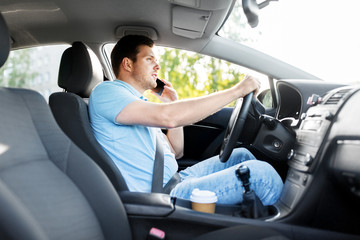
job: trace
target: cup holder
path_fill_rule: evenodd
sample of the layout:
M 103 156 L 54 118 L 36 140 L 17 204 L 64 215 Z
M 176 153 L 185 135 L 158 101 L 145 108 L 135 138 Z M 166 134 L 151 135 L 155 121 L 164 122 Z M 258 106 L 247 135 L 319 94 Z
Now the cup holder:
M 216 204 L 215 211 L 216 214 L 226 215 L 230 216 L 239 217 L 244 217 L 241 213 L 242 209 L 242 205 L 241 204 L 237 205 Z M 177 198 L 174 199 L 175 206 L 186 208 L 188 209 L 192 209 L 191 201 L 183 199 Z M 270 206 L 266 206 L 266 210 L 268 211 L 268 216 L 261 218 L 257 218 L 260 219 L 265 219 L 273 217 L 277 215 L 279 211 L 278 210 L 275 206 L 271 205 Z

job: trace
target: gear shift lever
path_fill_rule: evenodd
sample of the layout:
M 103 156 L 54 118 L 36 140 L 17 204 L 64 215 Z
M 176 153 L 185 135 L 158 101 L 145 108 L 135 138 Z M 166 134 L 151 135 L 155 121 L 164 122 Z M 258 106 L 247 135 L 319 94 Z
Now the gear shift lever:
M 241 205 L 241 210 L 239 214 L 241 216 L 249 218 L 259 218 L 268 216 L 269 214 L 268 208 L 262 204 L 261 200 L 258 197 L 253 190 L 250 189 L 250 169 L 245 165 L 241 164 L 235 171 L 236 176 L 240 179 L 244 188 L 243 199 L 243 201 Z
M 245 165 L 240 165 L 236 170 L 235 172 L 237 177 L 242 181 L 244 189 L 245 189 L 244 193 L 250 192 L 250 184 L 249 180 L 250 176 L 250 172 L 249 168 Z

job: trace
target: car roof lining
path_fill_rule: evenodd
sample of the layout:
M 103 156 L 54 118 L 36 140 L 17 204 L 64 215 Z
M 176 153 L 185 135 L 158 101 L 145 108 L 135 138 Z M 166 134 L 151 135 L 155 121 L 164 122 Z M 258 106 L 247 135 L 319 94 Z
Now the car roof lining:
M 261 72 L 277 79 L 286 78 L 317 78 L 313 76 L 264 54 L 248 48 L 220 37 L 216 34 L 228 16 L 236 0 L 219 1 L 215 0 L 155 0 L 151 1 L 129 0 L 109 0 L 101 4 L 96 0 L 87 0 L 85 6 L 82 2 L 69 0 L 37 1 L 30 0 L 25 3 L 17 4 L 0 4 L 0 9 L 9 27 L 12 39 L 12 49 L 18 49 L 33 46 L 61 44 L 71 44 L 76 41 L 80 41 L 91 47 L 101 60 L 101 49 L 104 43 L 116 42 L 124 34 L 133 33 L 135 29 L 140 32 L 148 32 L 152 38 L 156 38 L 155 43 L 160 46 L 171 47 L 188 50 L 223 59 Z M 180 9 L 183 13 L 189 8 L 189 14 L 195 13 L 195 18 L 204 16 L 196 14 L 205 12 L 212 13 L 203 28 L 197 36 L 191 29 L 191 21 L 183 20 L 179 17 L 175 19 L 182 29 L 174 32 L 173 9 Z
M 158 34 L 158 38 L 157 42 L 162 45 L 174 44 L 181 48 L 188 48 L 189 45 L 195 51 L 201 50 L 204 46 L 217 31 L 226 18 L 234 0 L 219 1 L 213 0 L 172 0 L 168 1 L 158 0 L 152 1 L 124 0 L 120 1 L 116 0 L 110 0 L 100 4 L 95 0 L 86 1 L 86 5 L 82 2 L 67 0 L 54 0 L 50 2 L 41 0 L 42 1 L 29 1 L 25 3 L 17 4 L 4 4 L 0 5 L 0 9 L 9 27 L 13 42 L 12 48 L 15 49 L 45 44 L 67 43 L 70 44 L 75 41 L 79 41 L 95 43 L 100 43 L 117 40 L 116 29 L 120 26 L 143 26 L 153 28 Z M 192 39 L 186 34 L 174 34 L 172 30 L 174 20 L 173 17 L 173 10 L 175 7 L 190 11 L 209 11 L 211 15 L 200 38 Z M 189 26 L 189 21 L 186 19 L 177 18 L 176 21 L 185 26 Z M 196 4 L 192 9 L 188 6 L 192 4 Z M 134 11 L 129 11 L 129 9 L 134 9 Z

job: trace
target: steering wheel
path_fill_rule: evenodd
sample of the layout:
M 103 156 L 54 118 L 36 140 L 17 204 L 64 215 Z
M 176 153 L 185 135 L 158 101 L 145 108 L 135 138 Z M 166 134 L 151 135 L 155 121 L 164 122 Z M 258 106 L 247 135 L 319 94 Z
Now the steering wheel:
M 251 101 L 253 96 L 253 92 L 251 92 L 242 99 L 240 98 L 237 100 L 236 105 L 233 111 L 228 124 L 227 127 L 222 145 L 220 151 L 219 157 L 221 162 L 226 162 L 230 156 L 236 144 L 237 140 L 242 132 L 250 107 Z

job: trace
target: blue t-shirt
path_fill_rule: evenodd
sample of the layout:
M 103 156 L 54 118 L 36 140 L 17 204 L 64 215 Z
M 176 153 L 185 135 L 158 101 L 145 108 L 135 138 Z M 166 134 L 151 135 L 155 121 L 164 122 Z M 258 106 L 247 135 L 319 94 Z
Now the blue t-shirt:
M 95 136 L 97 140 L 114 162 L 121 172 L 128 186 L 130 191 L 147 192 L 151 192 L 152 179 L 154 159 L 156 147 L 156 134 L 160 134 L 164 152 L 164 177 L 163 184 L 165 185 L 168 181 L 176 172 L 178 168 L 177 162 L 171 150 L 166 138 L 159 128 L 149 127 L 141 125 L 124 125 L 116 122 L 116 117 L 122 110 L 126 106 L 131 102 L 144 100 L 143 96 L 134 88 L 125 82 L 118 80 L 106 81 L 98 85 L 91 94 L 89 101 L 89 112 L 91 125 Z

